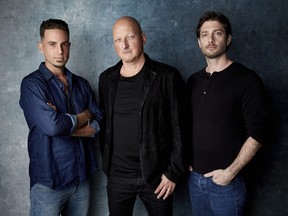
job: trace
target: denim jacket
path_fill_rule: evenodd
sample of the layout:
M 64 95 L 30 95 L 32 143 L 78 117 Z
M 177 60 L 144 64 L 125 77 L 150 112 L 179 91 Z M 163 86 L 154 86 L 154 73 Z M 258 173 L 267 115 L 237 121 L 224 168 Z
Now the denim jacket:
M 93 114 L 95 120 L 93 124 L 97 126 L 102 117 L 97 105 L 96 100 L 88 81 L 83 78 L 71 73 L 67 68 L 65 71 L 67 76 L 69 92 L 67 96 L 64 91 L 63 85 L 48 69 L 43 62 L 41 63 L 38 70 L 28 75 L 22 80 L 21 87 L 20 105 L 23 110 L 25 118 L 29 128 L 28 143 L 28 151 L 30 159 L 29 169 L 30 181 L 30 186 L 39 183 L 54 189 L 62 189 L 79 183 L 87 180 L 89 173 L 94 172 L 97 166 L 93 146 L 94 138 L 82 138 L 71 136 L 75 126 L 75 121 L 73 124 L 73 116 L 88 108 Z M 56 106 L 57 112 L 47 105 L 48 102 Z

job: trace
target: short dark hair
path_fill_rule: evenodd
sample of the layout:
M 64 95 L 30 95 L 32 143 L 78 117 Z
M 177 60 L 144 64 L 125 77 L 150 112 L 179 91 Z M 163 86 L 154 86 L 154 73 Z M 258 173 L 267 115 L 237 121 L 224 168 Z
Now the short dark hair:
M 203 16 L 199 19 L 198 25 L 196 31 L 197 38 L 201 37 L 200 36 L 200 30 L 205 21 L 216 21 L 220 22 L 223 26 L 226 34 L 228 37 L 228 35 L 232 35 L 232 30 L 230 22 L 228 18 L 223 14 L 219 12 L 210 11 L 206 11 Z
M 52 29 L 59 29 L 64 31 L 67 32 L 68 36 L 69 39 L 69 29 L 68 24 L 64 21 L 60 19 L 49 19 L 47 20 L 42 22 L 41 26 L 40 27 L 40 38 L 43 39 L 44 37 L 45 30 Z

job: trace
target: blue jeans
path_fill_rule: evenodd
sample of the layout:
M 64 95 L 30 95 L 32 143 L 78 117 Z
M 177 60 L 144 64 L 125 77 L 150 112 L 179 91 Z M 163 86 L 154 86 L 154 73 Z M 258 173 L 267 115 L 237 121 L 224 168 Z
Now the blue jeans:
M 229 185 L 219 185 L 213 182 L 212 178 L 208 178 L 201 174 L 191 171 L 188 177 L 188 185 L 193 216 L 238 216 L 243 215 L 244 208 L 247 198 L 245 185 L 243 179 L 239 177 L 235 178 Z
M 55 190 L 40 184 L 36 184 L 31 188 L 30 195 L 31 203 L 30 212 L 30 216 L 57 216 L 61 215 L 74 216 L 86 216 L 88 213 L 90 193 L 90 190 L 89 181 L 73 186 L 67 189 L 61 190 Z
M 156 188 L 146 183 L 143 178 L 124 178 L 112 176 L 109 175 L 107 184 L 108 204 L 109 208 L 110 216 L 133 216 L 133 210 L 137 194 L 145 206 L 149 216 L 173 216 L 173 196 L 171 195 L 164 200 L 162 198 L 158 199 L 156 194 L 154 192 Z

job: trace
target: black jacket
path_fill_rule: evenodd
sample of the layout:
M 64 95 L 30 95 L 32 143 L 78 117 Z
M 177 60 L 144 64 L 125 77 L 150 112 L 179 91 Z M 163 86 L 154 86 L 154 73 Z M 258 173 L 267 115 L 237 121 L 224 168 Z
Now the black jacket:
M 178 181 L 185 171 L 184 159 L 183 154 L 185 121 L 186 107 L 186 93 L 183 80 L 180 74 L 175 68 L 152 60 L 145 54 L 148 70 L 146 70 L 143 94 L 140 101 L 142 109 L 138 116 L 141 118 L 140 145 L 140 159 L 142 174 L 148 183 L 158 183 L 163 172 L 167 178 L 174 182 Z M 113 133 L 112 129 L 113 123 L 113 108 L 119 75 L 119 70 L 122 65 L 122 60 L 114 66 L 109 68 L 100 75 L 99 82 L 99 93 L 100 101 L 99 106 L 104 112 L 104 119 L 100 133 L 100 145 L 103 159 L 102 163 L 105 174 L 109 175 L 113 145 L 112 141 Z

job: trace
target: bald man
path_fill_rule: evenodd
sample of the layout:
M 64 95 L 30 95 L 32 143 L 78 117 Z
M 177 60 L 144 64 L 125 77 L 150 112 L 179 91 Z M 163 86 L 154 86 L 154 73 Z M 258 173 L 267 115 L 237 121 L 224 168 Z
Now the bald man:
M 138 21 L 132 17 L 120 17 L 114 24 L 112 31 L 115 51 L 121 60 L 115 65 L 104 71 L 99 77 L 99 87 L 100 107 L 104 112 L 103 130 L 100 136 L 100 141 L 103 159 L 103 169 L 108 178 L 107 187 L 108 200 L 110 215 L 120 215 L 127 216 L 132 215 L 136 197 L 140 197 L 149 215 L 166 216 L 173 215 L 173 192 L 177 183 L 185 171 L 183 155 L 185 119 L 186 108 L 185 103 L 186 94 L 183 80 L 178 70 L 168 65 L 151 60 L 144 50 L 144 46 L 146 42 L 146 36 L 143 32 Z

